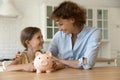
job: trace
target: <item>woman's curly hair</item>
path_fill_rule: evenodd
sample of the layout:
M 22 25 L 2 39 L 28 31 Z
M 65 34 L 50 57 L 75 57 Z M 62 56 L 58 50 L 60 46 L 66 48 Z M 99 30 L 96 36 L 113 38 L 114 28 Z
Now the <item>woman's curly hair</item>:
M 85 24 L 86 22 L 86 9 L 85 9 L 81 6 L 80 6 L 73 2 L 69 1 L 64 1 L 66 2 L 61 3 L 53 12 L 50 17 L 52 17 L 50 18 L 55 20 L 60 18 L 65 19 L 69 19 L 73 18 L 75 21 L 74 25 L 79 26 L 81 26 Z

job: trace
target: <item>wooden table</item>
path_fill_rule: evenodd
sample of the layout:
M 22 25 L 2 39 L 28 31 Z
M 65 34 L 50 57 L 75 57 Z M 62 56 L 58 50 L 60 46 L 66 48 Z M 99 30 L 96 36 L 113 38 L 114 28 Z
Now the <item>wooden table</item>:
M 120 67 L 98 67 L 94 68 L 92 70 L 88 70 L 74 69 L 68 68 L 60 70 L 55 72 L 49 73 L 43 73 L 39 74 L 28 72 L 0 72 L 0 80 L 120 80 Z

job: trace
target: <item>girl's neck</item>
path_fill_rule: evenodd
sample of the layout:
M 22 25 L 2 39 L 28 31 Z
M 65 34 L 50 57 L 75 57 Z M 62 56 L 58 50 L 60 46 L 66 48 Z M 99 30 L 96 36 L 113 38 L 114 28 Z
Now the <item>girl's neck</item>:
M 36 51 L 36 50 L 28 48 L 27 51 L 31 53 L 35 53 Z
M 36 51 L 32 49 L 28 49 L 27 52 L 28 57 L 33 60 L 34 60 L 35 56 L 35 53 Z

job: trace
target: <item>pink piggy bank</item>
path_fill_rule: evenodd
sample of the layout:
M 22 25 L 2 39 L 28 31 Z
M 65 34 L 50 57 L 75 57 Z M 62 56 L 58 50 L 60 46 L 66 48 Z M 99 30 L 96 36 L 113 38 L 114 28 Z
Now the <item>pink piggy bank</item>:
M 40 73 L 44 72 L 49 73 L 53 71 L 53 68 L 52 68 L 54 64 L 54 62 L 52 58 L 52 54 L 49 52 L 44 53 L 38 52 L 36 52 L 35 56 L 36 54 L 36 56 L 34 60 L 34 66 L 36 70 L 36 73 Z

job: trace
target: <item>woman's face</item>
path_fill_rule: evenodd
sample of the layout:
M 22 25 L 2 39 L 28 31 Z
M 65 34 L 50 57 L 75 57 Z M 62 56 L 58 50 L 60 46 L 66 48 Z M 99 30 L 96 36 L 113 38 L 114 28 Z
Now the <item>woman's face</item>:
M 36 33 L 35 33 L 31 40 L 29 41 L 28 42 L 28 46 L 29 44 L 28 48 L 30 45 L 31 48 L 35 50 L 39 50 L 43 48 L 43 44 L 44 42 L 43 37 L 41 32 L 40 31 Z
M 75 27 L 73 26 L 74 20 L 75 19 L 64 19 L 60 18 L 59 20 L 56 20 L 57 25 L 58 23 L 59 30 L 64 32 L 65 34 L 69 34 L 74 32 Z

